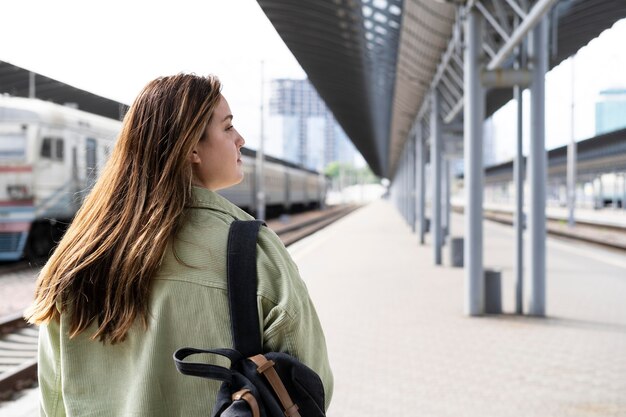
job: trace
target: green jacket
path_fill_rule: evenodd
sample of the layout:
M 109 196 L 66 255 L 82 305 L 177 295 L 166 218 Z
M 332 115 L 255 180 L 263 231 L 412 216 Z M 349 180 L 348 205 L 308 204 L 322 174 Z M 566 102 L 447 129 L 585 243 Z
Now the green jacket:
M 178 374 L 172 358 L 174 351 L 181 347 L 213 348 L 232 347 L 226 277 L 226 245 L 229 226 L 234 219 L 253 219 L 217 193 L 194 186 L 195 203 L 188 210 L 188 220 L 172 244 L 167 248 L 162 266 L 154 280 L 149 307 L 149 326 L 146 332 L 138 321 L 124 342 L 112 345 L 90 340 L 95 328 L 69 340 L 67 316 L 61 315 L 60 322 L 53 321 L 40 327 L 39 350 L 39 382 L 42 396 L 41 415 L 50 417 L 71 416 L 151 417 L 210 416 L 220 382 Z M 257 245 L 258 295 L 257 300 L 265 350 L 289 352 L 319 374 L 325 387 L 327 408 L 332 395 L 333 381 L 328 359 L 325 340 L 318 317 L 296 266 L 281 241 L 269 228 L 262 227 Z

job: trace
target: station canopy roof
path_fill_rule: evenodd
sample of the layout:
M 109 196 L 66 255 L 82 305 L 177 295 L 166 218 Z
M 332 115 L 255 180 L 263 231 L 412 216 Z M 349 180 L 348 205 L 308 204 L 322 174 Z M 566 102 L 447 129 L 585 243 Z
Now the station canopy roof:
M 79 109 L 113 119 L 120 120 L 128 107 L 122 103 L 102 97 L 59 81 L 30 71 L 7 62 L 0 61 L 0 94 L 7 94 L 20 97 L 28 97 L 33 93 L 35 98 L 63 105 L 70 105 Z
M 442 104 L 444 113 L 450 115 L 446 123 L 459 123 L 462 119 L 463 74 L 460 21 L 461 7 L 467 2 L 459 0 L 304 0 L 258 0 L 259 4 L 342 127 L 377 175 L 392 178 L 416 117 L 427 103 L 428 95 L 449 45 L 455 45 L 456 51 L 446 65 L 450 66 L 446 79 L 447 91 Z M 561 0 L 549 12 L 551 27 L 550 68 L 556 66 L 626 15 L 626 0 Z M 469 0 L 472 5 L 480 7 L 505 29 L 519 24 L 519 19 L 542 0 Z M 487 115 L 491 114 L 513 97 L 510 89 L 493 89 L 487 93 Z M 491 57 L 506 37 L 492 25 L 487 28 L 483 47 Z M 510 58 L 504 66 L 513 66 Z

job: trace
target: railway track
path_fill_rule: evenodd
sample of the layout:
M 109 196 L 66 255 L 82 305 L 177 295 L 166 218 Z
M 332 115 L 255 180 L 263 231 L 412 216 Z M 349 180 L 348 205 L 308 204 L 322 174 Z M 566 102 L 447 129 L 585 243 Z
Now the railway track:
M 11 316 L 0 319 L 0 401 L 5 401 L 12 398 L 16 393 L 35 384 L 37 379 L 37 329 L 24 321 L 21 313 L 16 313 Z M 268 221 L 268 226 L 273 229 L 287 246 L 298 241 L 355 210 L 361 206 L 352 205 L 334 207 L 329 209 L 309 212 L 289 216 L 285 218 Z M 27 268 L 28 264 L 24 262 L 10 266 L 5 269 L 0 267 L 0 276 L 16 269 Z
M 622 251 L 626 250 L 626 228 L 607 224 L 599 224 L 594 222 L 577 219 L 575 225 L 570 227 L 565 219 L 546 216 L 546 232 L 551 235 L 566 239 L 590 243 L 614 250 Z M 513 225 L 513 212 L 506 210 L 486 208 L 482 211 L 484 219 L 508 225 Z M 464 210 L 463 206 L 457 205 L 453 205 L 453 211 L 462 214 Z
M 37 329 L 27 324 L 24 320 L 21 313 L 0 319 L 0 401 L 7 400 L 16 392 L 22 389 L 30 387 L 36 382 L 37 376 L 36 356 L 37 354 Z
M 577 220 L 573 227 L 568 226 L 567 221 L 562 219 L 552 218 L 546 218 L 546 229 L 547 233 L 564 238 L 582 241 L 613 249 L 626 250 L 626 229 L 620 227 L 608 225 L 601 225 L 594 223 L 585 221 Z M 493 210 L 484 210 L 484 218 L 508 225 L 513 225 L 513 214 L 505 211 Z
M 273 229 L 281 239 L 286 247 L 312 234 L 331 223 L 361 207 L 357 205 L 349 205 L 347 206 L 340 206 L 324 210 L 306 213 L 294 218 L 291 222 L 283 223 L 280 220 L 267 222 L 269 227 Z

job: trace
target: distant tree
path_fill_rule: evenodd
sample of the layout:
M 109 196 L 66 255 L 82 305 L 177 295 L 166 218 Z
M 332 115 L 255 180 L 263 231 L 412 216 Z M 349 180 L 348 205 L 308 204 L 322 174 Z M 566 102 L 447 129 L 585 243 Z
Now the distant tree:
M 374 175 L 369 166 L 358 168 L 355 167 L 351 164 L 334 161 L 328 164 L 324 170 L 324 173 L 330 178 L 334 180 L 338 179 L 342 179 L 344 185 L 351 185 L 357 183 L 363 183 L 367 184 L 372 183 L 379 183 L 380 181 L 378 177 Z
M 324 172 L 325 175 L 333 179 L 339 177 L 341 168 L 341 164 L 337 161 L 332 161 L 334 162 L 331 162 L 325 167 Z

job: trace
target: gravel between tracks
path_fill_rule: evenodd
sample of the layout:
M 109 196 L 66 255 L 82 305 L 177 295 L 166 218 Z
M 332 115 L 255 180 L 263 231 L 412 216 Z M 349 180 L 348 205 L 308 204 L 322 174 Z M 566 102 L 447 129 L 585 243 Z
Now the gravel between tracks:
M 9 272 L 0 276 L 0 317 L 4 317 L 22 311 L 29 306 L 32 301 L 36 278 L 40 268 L 28 268 L 23 270 L 13 272 Z

